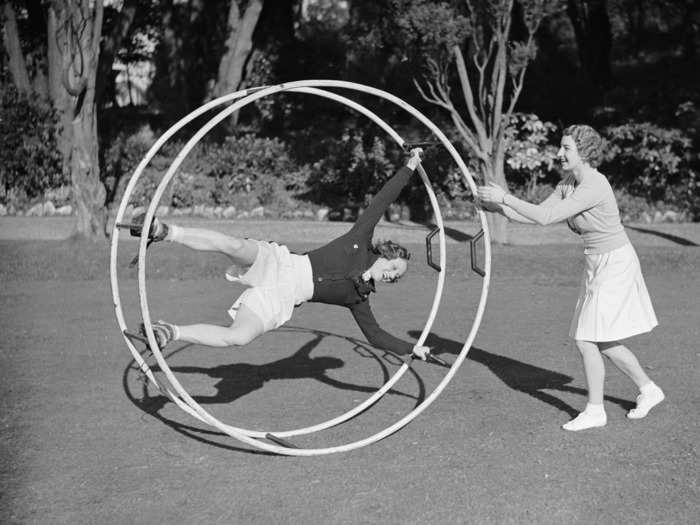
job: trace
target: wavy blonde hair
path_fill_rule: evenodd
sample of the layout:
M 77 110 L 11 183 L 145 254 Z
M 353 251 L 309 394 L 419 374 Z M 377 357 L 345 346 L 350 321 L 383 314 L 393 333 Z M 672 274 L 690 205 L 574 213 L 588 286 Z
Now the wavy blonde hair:
M 580 157 L 593 168 L 597 168 L 600 164 L 603 158 L 603 149 L 604 141 L 600 134 L 591 126 L 580 124 L 569 126 L 563 130 L 563 136 L 570 136 L 574 140 Z

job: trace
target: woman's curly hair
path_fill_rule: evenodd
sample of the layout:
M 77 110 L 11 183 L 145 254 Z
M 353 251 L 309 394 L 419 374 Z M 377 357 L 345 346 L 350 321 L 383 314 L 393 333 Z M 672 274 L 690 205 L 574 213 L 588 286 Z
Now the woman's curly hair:
M 389 260 L 400 258 L 407 260 L 409 260 L 411 256 L 410 252 L 404 247 L 390 240 L 379 241 L 372 246 L 375 253 L 379 254 L 379 256 Z
M 580 157 L 593 168 L 597 168 L 600 164 L 603 158 L 603 147 L 604 143 L 603 139 L 595 129 L 587 125 L 578 124 L 569 126 L 563 130 L 563 136 L 570 136 L 574 140 Z

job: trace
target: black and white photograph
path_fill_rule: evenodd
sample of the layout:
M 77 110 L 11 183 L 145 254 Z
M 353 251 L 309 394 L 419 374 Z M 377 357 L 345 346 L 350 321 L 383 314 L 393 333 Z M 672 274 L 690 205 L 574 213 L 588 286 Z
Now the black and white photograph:
M 690 525 L 700 522 L 700 3 L 696 0 L 0 0 L 0 524 L 430 524 L 571 524 Z

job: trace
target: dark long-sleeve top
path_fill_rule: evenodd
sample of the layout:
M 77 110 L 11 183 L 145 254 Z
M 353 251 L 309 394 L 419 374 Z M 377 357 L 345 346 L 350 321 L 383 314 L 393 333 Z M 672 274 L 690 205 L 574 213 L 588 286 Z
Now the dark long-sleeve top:
M 397 197 L 409 181 L 413 172 L 409 167 L 403 167 L 388 181 L 374 197 L 367 208 L 348 232 L 325 245 L 308 253 L 313 275 L 314 292 L 310 302 L 316 302 L 344 306 L 349 308 L 358 325 L 370 344 L 400 354 L 411 353 L 414 345 L 389 334 L 380 327 L 373 314 L 370 306 L 369 295 L 375 289 L 373 280 L 367 282 L 362 279 L 362 275 L 380 257 L 372 248 L 372 239 L 375 227 L 387 208 Z

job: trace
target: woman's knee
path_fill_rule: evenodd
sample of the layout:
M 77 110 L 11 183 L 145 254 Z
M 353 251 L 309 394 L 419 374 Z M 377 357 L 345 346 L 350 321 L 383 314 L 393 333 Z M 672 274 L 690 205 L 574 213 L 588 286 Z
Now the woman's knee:
M 575 340 L 575 345 L 579 351 L 583 354 L 593 351 L 598 351 L 598 348 L 596 344 L 590 341 L 580 340 Z
M 227 346 L 243 346 L 248 344 L 258 336 L 253 331 L 234 324 L 229 327 L 224 337 L 224 341 Z
M 258 244 L 252 240 L 235 237 L 227 237 L 225 242 L 223 251 L 239 265 L 248 266 L 253 265 L 258 253 Z
M 245 304 L 240 304 L 235 319 L 228 329 L 226 338 L 229 345 L 243 346 L 249 343 L 259 336 L 265 331 L 263 322 L 257 314 Z

